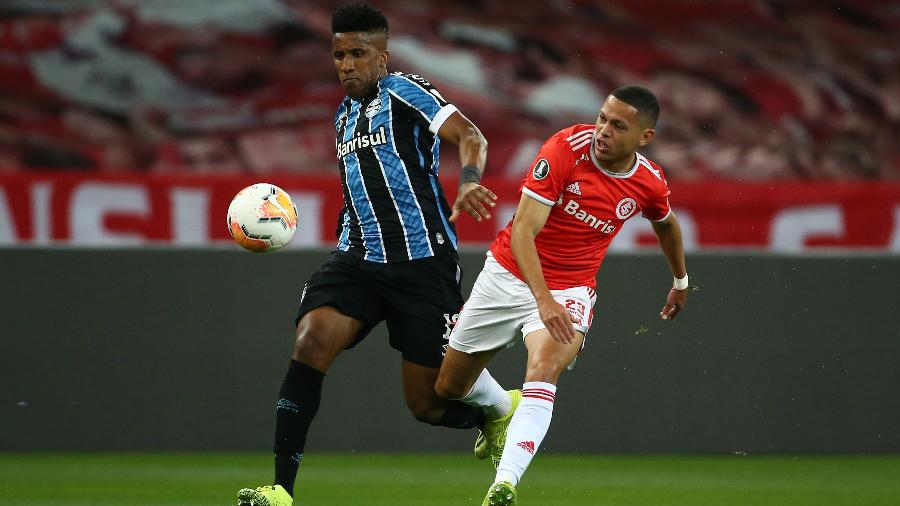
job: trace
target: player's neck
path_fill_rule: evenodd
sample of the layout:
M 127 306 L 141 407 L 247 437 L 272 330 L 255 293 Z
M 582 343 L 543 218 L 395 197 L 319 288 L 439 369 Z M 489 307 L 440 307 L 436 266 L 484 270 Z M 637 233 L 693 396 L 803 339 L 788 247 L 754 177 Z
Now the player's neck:
M 615 173 L 626 173 L 630 171 L 633 167 L 636 161 L 636 154 L 632 153 L 631 155 L 627 157 L 617 161 L 608 163 L 603 165 L 603 166 L 607 171 Z
M 357 101 L 361 101 L 365 100 L 369 98 L 373 98 L 377 94 L 379 90 L 379 86 L 381 82 L 388 74 L 386 69 L 382 69 L 378 76 L 376 80 L 369 89 L 357 97 L 349 96 L 353 100 Z

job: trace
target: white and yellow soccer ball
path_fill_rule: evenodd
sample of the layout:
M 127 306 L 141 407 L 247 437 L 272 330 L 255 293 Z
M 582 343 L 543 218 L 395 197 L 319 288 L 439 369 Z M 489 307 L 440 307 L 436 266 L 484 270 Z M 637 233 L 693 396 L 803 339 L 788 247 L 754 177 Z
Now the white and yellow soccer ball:
M 230 234 L 239 245 L 251 251 L 258 252 L 272 251 L 281 248 L 291 240 L 296 230 L 298 215 L 295 205 L 288 194 L 276 185 L 265 183 L 257 183 L 241 190 L 230 203 L 227 214 L 227 223 Z

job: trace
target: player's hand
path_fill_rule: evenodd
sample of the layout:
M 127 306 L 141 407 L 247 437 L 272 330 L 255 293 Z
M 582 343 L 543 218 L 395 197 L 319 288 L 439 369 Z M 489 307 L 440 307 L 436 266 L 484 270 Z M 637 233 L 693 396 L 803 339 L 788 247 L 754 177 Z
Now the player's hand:
M 554 340 L 563 344 L 570 344 L 577 338 L 573 323 L 580 321 L 555 300 L 551 297 L 538 301 L 539 316 Z
M 673 288 L 671 288 L 668 294 L 666 302 L 662 310 L 659 315 L 662 320 L 674 320 L 676 316 L 685 306 L 688 292 L 688 289 L 680 290 Z
M 488 189 L 474 182 L 468 182 L 462 184 L 459 188 L 457 197 L 452 207 L 452 213 L 449 219 L 450 222 L 455 222 L 461 213 L 465 212 L 471 215 L 476 221 L 480 222 L 484 219 L 490 219 L 491 215 L 488 209 L 496 206 L 496 202 L 497 196 Z

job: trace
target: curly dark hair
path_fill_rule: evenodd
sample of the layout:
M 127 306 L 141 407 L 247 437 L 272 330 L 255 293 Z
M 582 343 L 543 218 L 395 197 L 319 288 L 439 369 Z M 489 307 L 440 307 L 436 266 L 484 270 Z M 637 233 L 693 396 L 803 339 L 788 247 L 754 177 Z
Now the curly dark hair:
M 333 14 L 332 21 L 332 33 L 383 31 L 386 35 L 388 31 L 388 20 L 381 12 L 370 5 L 363 2 L 347 4 L 340 6 Z

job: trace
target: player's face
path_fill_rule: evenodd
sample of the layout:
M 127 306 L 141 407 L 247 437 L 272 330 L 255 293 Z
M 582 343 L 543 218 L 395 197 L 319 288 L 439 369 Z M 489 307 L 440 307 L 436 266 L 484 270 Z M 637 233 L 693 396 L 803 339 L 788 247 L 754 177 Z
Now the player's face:
M 593 153 L 598 161 L 609 164 L 625 160 L 630 160 L 636 150 L 644 146 L 652 140 L 654 134 L 654 130 L 643 125 L 635 107 L 610 95 L 603 104 L 596 125 L 596 134 L 593 147 Z
M 386 34 L 374 32 L 348 32 L 334 34 L 332 41 L 332 51 L 334 62 L 340 81 L 348 96 L 354 99 L 362 98 L 370 92 L 380 78 L 387 74 L 386 67 L 389 55 L 386 49 Z

